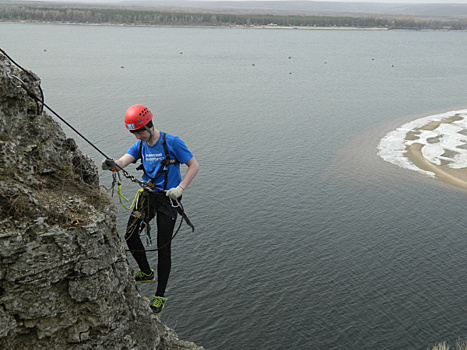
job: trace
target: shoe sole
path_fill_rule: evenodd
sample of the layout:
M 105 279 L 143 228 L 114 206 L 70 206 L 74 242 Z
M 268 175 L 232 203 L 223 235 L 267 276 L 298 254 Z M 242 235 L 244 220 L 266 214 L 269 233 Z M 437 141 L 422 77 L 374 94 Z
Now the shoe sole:
M 155 278 L 151 280 L 144 280 L 136 281 L 136 283 L 151 283 L 155 282 Z
M 163 306 L 159 311 L 153 307 L 152 306 L 150 307 L 153 313 L 153 314 L 158 315 L 160 315 L 162 312 L 164 308 Z

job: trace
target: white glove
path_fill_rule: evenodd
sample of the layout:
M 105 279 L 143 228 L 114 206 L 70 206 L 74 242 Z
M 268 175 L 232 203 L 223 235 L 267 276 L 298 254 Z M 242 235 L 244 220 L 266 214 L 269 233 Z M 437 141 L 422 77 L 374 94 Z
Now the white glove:
M 179 186 L 170 189 L 166 192 L 166 196 L 172 199 L 173 200 L 177 200 L 180 196 L 181 198 L 182 193 L 184 189 L 179 185 Z
M 105 159 L 101 162 L 101 168 L 104 170 L 116 170 L 117 168 L 115 161 L 112 159 L 107 159 L 109 158 Z

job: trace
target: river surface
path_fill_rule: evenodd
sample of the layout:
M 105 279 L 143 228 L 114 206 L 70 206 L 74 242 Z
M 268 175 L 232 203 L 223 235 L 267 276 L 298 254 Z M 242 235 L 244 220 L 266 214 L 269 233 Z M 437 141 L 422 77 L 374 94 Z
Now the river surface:
M 378 143 L 390 131 L 417 118 L 467 108 L 467 32 L 315 30 L 93 26 L 0 23 L 0 46 L 17 62 L 40 76 L 47 104 L 108 155 L 118 159 L 135 139 L 124 128 L 123 114 L 130 105 L 142 102 L 154 112 L 156 128 L 182 137 L 200 164 L 201 170 L 184 195 L 184 208 L 197 229 L 193 234 L 185 224 L 173 242 L 173 266 L 162 319 L 184 339 L 191 340 L 208 349 L 358 349 L 363 350 L 424 349 L 439 340 L 454 343 L 457 337 L 467 338 L 467 218 L 465 214 L 467 192 L 384 161 L 378 154 Z M 63 130 L 100 164 L 102 156 L 65 126 Z M 130 199 L 138 188 L 125 180 L 122 191 Z M 120 207 L 118 227 L 122 233 L 129 213 Z M 155 285 L 144 285 L 140 292 L 149 297 L 154 293 Z M 102 185 L 110 186 L 111 175 L 100 170 Z M 155 265 L 156 253 L 149 255 Z M 130 166 L 132 175 L 141 176 Z M 131 255 L 127 260 L 136 267 Z

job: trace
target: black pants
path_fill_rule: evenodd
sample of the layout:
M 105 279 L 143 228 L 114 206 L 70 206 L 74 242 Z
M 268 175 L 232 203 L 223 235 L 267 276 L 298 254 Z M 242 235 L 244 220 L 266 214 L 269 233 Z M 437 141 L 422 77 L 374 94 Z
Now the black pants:
M 125 238 L 128 246 L 141 271 L 148 274 L 151 270 L 147 258 L 144 246 L 140 238 L 140 227 L 143 220 L 147 225 L 156 215 L 157 230 L 158 264 L 157 269 L 158 283 L 157 290 L 155 294 L 157 296 L 164 297 L 165 291 L 169 277 L 171 268 L 171 240 L 173 233 L 177 216 L 176 211 L 171 207 L 170 202 L 164 193 L 152 192 L 145 190 L 139 199 L 137 205 L 129 218 Z

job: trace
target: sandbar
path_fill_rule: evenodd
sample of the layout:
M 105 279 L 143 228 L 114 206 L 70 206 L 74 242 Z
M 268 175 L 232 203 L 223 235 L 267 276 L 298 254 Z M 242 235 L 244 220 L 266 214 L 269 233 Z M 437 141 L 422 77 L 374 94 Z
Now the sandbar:
M 406 144 L 406 151 L 405 156 L 417 167 L 425 171 L 434 173 L 437 180 L 460 188 L 467 189 L 467 167 L 456 169 L 449 166 L 451 163 L 449 159 L 455 151 L 451 151 L 446 149 L 443 155 L 449 161 L 442 161 L 438 164 L 436 164 L 426 158 L 423 153 L 422 148 L 427 144 L 423 142 L 417 142 L 422 131 L 433 131 L 439 129 L 440 125 L 445 124 L 450 124 L 461 121 L 463 118 L 457 114 L 453 116 L 439 121 L 432 121 L 422 127 L 413 129 L 407 133 L 405 138 Z M 435 136 L 433 143 L 439 142 L 439 138 L 437 141 Z M 440 135 L 439 137 L 447 136 L 445 135 Z M 467 142 L 467 135 L 466 137 L 466 144 Z

